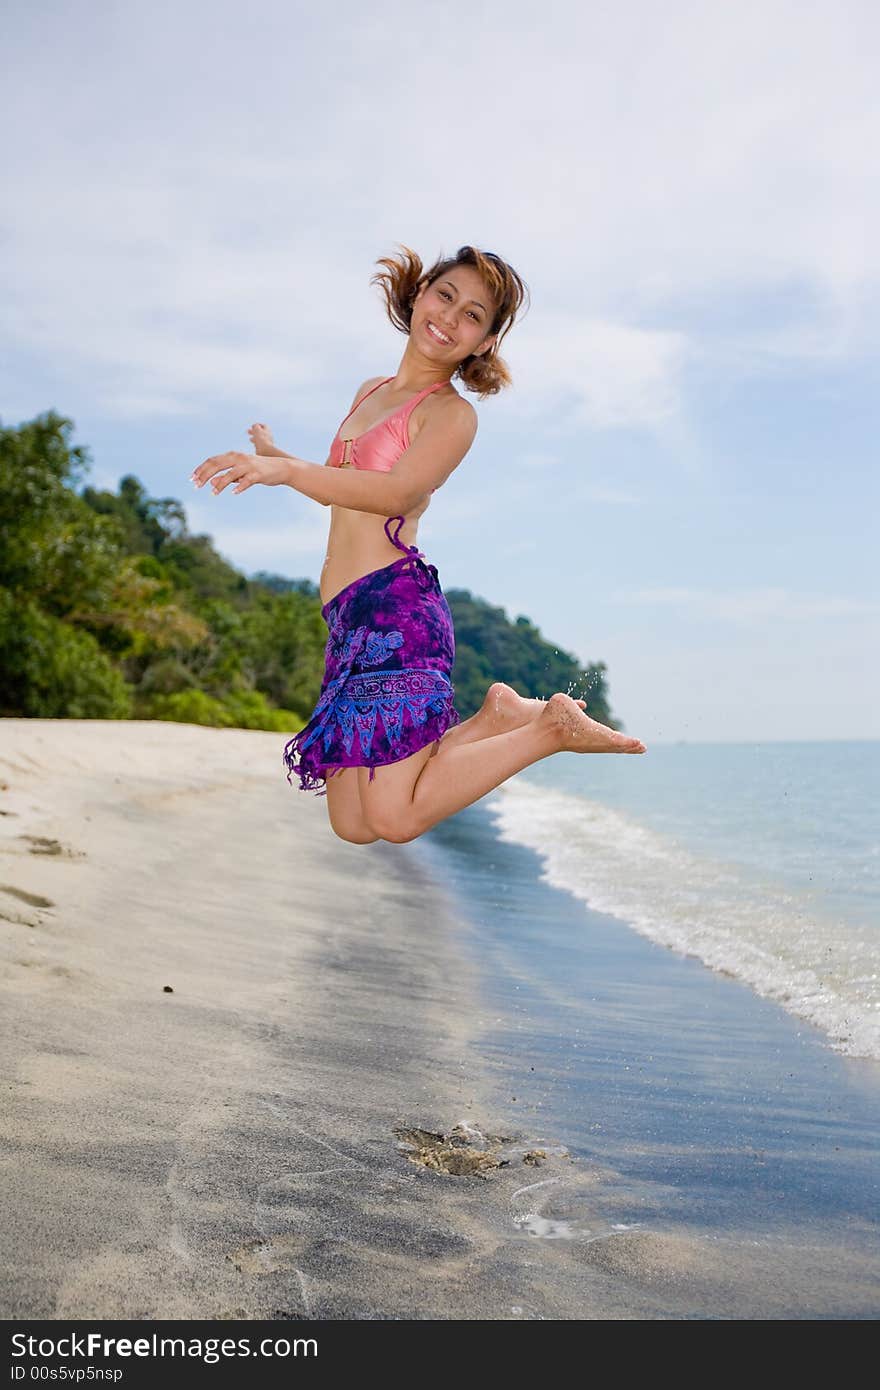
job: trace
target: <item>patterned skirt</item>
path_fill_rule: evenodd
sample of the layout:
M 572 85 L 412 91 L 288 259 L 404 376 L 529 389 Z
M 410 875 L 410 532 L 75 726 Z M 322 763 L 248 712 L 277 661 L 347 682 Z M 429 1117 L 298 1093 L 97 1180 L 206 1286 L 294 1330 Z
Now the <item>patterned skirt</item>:
M 438 740 L 459 721 L 451 678 L 455 649 L 452 617 L 434 565 L 428 565 L 416 547 L 404 547 L 398 539 L 402 517 L 386 519 L 386 535 L 406 556 L 353 581 L 321 608 L 328 630 L 323 681 L 318 702 L 306 726 L 286 744 L 283 756 L 289 783 L 293 774 L 299 777 L 300 789 L 326 795 L 326 779 L 345 767 L 369 767 L 372 782 L 375 768 L 399 761 Z M 387 530 L 391 520 L 400 522 L 393 537 Z

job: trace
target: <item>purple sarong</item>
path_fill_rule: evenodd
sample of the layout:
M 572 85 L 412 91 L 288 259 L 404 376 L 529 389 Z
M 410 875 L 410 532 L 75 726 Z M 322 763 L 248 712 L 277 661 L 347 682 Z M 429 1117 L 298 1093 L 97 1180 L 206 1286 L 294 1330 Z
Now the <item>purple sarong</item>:
M 300 789 L 326 794 L 326 778 L 344 767 L 369 766 L 372 782 L 375 767 L 397 762 L 440 738 L 459 721 L 451 678 L 455 649 L 452 615 L 440 585 L 436 566 L 427 564 L 418 548 L 404 546 L 398 539 L 404 517 L 390 517 L 384 522 L 387 537 L 405 556 L 350 583 L 321 609 L 329 631 L 321 693 L 308 724 L 286 744 L 283 756 L 289 783 L 293 772 L 300 777 Z M 391 521 L 399 523 L 393 536 L 388 530 Z

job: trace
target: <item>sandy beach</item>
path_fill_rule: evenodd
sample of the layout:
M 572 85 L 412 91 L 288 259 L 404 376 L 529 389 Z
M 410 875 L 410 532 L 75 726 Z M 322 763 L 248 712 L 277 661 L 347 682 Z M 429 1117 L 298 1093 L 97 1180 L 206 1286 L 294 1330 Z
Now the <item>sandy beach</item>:
M 828 1276 L 829 1245 L 817 1236 L 793 1270 L 790 1247 L 720 1240 L 696 1226 L 633 1223 L 631 1194 L 612 1165 L 585 1160 L 498 1099 L 497 1064 L 482 1070 L 478 1043 L 490 1009 L 453 900 L 409 845 L 350 846 L 331 835 L 324 802 L 286 784 L 278 734 L 154 722 L 0 720 L 0 936 L 3 964 L 3 1166 L 7 1194 L 0 1317 L 11 1318 L 234 1319 L 633 1319 L 791 1316 L 791 1300 Z M 876 1270 L 856 1246 L 835 1254 L 841 1302 L 826 1288 L 821 1316 L 863 1315 L 876 1301 Z M 573 1209 L 591 1214 L 580 1239 L 559 1238 Z

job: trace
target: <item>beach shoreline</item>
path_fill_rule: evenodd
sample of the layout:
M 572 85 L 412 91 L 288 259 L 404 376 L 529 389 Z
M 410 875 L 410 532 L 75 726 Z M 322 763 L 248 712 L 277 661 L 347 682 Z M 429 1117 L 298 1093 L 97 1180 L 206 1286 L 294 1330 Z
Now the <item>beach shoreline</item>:
M 773 1293 L 790 1252 L 772 1243 L 756 1251 L 693 1223 L 638 1220 L 639 1196 L 612 1163 L 572 1152 L 553 1129 L 502 1098 L 503 1057 L 480 1057 L 487 1031 L 506 1022 L 475 961 L 473 929 L 421 854 L 408 845 L 349 846 L 331 834 L 323 801 L 286 784 L 279 735 L 157 721 L 0 720 L 4 1076 L 8 1084 L 3 1152 L 7 1188 L 16 1198 L 6 1218 L 2 1316 L 9 1318 L 375 1319 L 622 1319 L 792 1315 Z M 854 1246 L 846 1297 L 802 1316 L 871 1316 L 870 1266 Z M 729 1293 L 748 1276 L 758 1311 L 745 1314 Z M 514 1051 L 508 1069 L 514 1084 L 525 1063 Z

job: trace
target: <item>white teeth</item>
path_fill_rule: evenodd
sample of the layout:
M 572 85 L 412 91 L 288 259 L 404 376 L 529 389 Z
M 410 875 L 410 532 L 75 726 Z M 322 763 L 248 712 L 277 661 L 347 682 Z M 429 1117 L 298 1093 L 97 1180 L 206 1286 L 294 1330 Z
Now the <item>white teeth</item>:
M 439 330 L 429 321 L 428 327 L 438 339 L 446 344 L 452 343 L 450 339 L 441 334 Z

